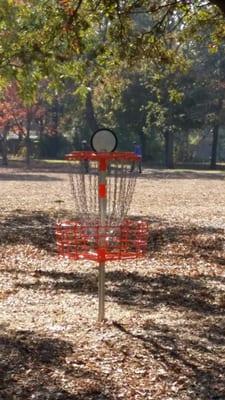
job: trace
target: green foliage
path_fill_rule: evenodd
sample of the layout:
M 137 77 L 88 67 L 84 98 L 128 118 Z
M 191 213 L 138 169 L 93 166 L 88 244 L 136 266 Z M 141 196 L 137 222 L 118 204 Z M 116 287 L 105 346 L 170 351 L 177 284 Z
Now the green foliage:
M 172 30 L 180 28 L 178 32 L 179 41 L 184 40 L 196 30 L 196 26 L 210 24 L 215 14 L 215 7 L 200 6 L 203 2 L 199 1 L 192 5 L 182 2 L 164 4 L 160 1 L 157 6 L 153 1 L 144 0 L 137 2 L 118 2 L 98 1 L 97 5 L 91 0 L 84 0 L 80 2 L 53 0 L 49 1 L 43 0 L 16 1 L 3 0 L 0 5 L 1 19 L 0 27 L 1 41 L 0 51 L 1 59 L 1 85 L 7 80 L 16 79 L 19 83 L 21 94 L 28 102 L 33 100 L 40 81 L 47 78 L 60 87 L 66 78 L 72 78 L 82 86 L 79 93 L 83 96 L 89 80 L 94 81 L 101 75 L 105 76 L 105 71 L 114 70 L 116 65 L 120 65 L 126 59 L 129 65 L 142 64 L 144 60 L 153 60 L 157 63 L 170 64 L 172 69 L 183 68 L 183 56 L 181 52 L 177 52 L 176 40 Z M 224 32 L 221 27 L 213 31 L 212 40 L 217 41 L 220 35 Z
M 75 1 L 69 0 L 35 0 L 25 1 L 1 0 L 0 5 L 1 18 L 0 25 L 0 87 L 4 88 L 8 82 L 16 81 L 20 96 L 29 107 L 41 96 L 50 115 L 52 115 L 51 107 L 57 97 L 62 109 L 57 121 L 57 132 L 59 136 L 64 133 L 79 146 L 82 137 L 88 138 L 92 128 L 87 116 L 87 99 L 91 98 L 94 123 L 99 126 L 109 126 L 117 131 L 122 149 L 131 149 L 132 140 L 137 139 L 143 142 L 146 154 L 150 159 L 162 157 L 165 132 L 174 133 L 176 154 L 181 154 L 182 137 L 188 146 L 190 137 L 202 127 L 216 123 L 223 124 L 223 113 L 219 111 L 223 90 L 222 82 L 224 78 L 221 73 L 224 67 L 220 63 L 224 56 L 224 48 L 221 44 L 225 36 L 224 19 L 215 6 L 200 0 L 193 2 L 178 1 L 174 2 L 142 0 L 137 2 L 129 1 L 114 2 L 103 0 L 96 2 L 92 0 Z M 41 151 L 53 157 L 64 150 L 64 144 L 57 136 L 53 138 L 42 138 Z

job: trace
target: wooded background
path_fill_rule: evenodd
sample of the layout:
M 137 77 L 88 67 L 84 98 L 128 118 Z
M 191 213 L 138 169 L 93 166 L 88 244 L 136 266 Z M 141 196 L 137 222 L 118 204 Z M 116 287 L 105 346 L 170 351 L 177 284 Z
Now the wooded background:
M 29 165 L 31 156 L 43 158 L 62 158 L 67 151 L 80 148 L 82 139 L 88 140 L 95 129 L 106 127 L 113 129 L 118 136 L 120 150 L 133 150 L 132 142 L 136 140 L 141 143 L 145 165 L 157 165 L 172 168 L 177 164 L 205 163 L 215 168 L 218 162 L 225 162 L 225 124 L 224 113 L 225 63 L 224 42 L 225 32 L 224 15 L 224 1 L 151 1 L 63 0 L 15 1 L 3 0 L 0 5 L 1 20 L 0 27 L 1 42 L 0 79 L 1 94 L 0 113 L 0 135 L 2 161 L 5 166 L 8 162 L 8 153 L 24 157 Z

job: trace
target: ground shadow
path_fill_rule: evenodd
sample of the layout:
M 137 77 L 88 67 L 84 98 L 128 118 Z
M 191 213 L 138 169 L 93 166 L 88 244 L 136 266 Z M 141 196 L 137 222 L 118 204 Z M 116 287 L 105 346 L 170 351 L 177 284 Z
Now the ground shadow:
M 54 232 L 55 218 L 52 217 L 46 212 L 35 211 L 31 212 L 25 212 L 22 210 L 15 210 L 13 213 L 6 217 L 4 221 L 0 222 L 0 244 L 9 244 L 30 243 L 39 248 L 42 248 L 53 252 L 55 248 L 55 241 Z
M 120 303 L 135 307 L 142 311 L 146 309 L 153 309 L 165 306 L 175 310 L 175 308 L 186 311 L 189 310 L 200 314 L 209 315 L 225 315 L 224 307 L 214 303 L 216 296 L 223 295 L 224 291 L 221 289 L 214 290 L 208 287 L 211 280 L 211 276 L 197 277 L 193 278 L 180 275 L 169 275 L 168 271 L 164 275 L 160 275 L 156 277 L 151 277 L 140 275 L 135 272 L 130 273 L 125 271 L 113 271 L 108 274 L 107 277 L 111 283 L 110 287 L 107 292 L 111 299 Z M 218 280 L 218 284 L 225 283 L 225 279 L 221 277 Z
M 100 376 L 96 372 L 89 369 L 80 361 L 76 359 L 76 355 L 73 351 L 73 346 L 68 341 L 43 336 L 31 331 L 24 331 L 0 330 L 0 392 L 0 398 L 3 400 L 9 400 L 13 399 L 22 400 L 30 399 L 45 400 L 74 400 L 91 399 L 96 400 L 100 398 L 104 400 L 110 400 L 112 397 L 104 395 L 104 386 Z M 74 356 L 71 363 L 67 361 L 67 356 L 71 357 L 72 352 Z
M 214 290 L 208 286 L 212 278 L 211 276 L 200 276 L 193 278 L 180 275 L 171 275 L 167 274 L 154 277 L 144 276 L 136 272 L 129 272 L 116 269 L 106 273 L 106 296 L 107 300 L 134 307 L 140 311 L 155 309 L 164 306 L 175 308 L 185 311 L 189 310 L 200 314 L 216 316 L 225 315 L 224 304 L 216 304 L 214 299 L 219 297 L 223 298 L 224 292 L 220 285 L 225 283 L 225 278 L 221 277 L 217 277 L 218 287 Z M 87 294 L 97 294 L 97 274 L 94 272 L 84 273 L 80 272 L 69 273 L 40 270 L 32 272 L 32 278 L 36 277 L 36 282 L 30 283 L 26 283 L 26 277 L 22 283 L 17 283 L 17 288 L 20 287 L 28 289 L 48 291 L 71 291 L 72 293 Z
M 145 270 L 128 271 L 117 267 L 106 272 L 106 301 L 131 307 L 139 313 L 145 313 L 148 318 L 141 326 L 124 326 L 117 323 L 116 327 L 129 337 L 137 348 L 139 342 L 152 358 L 165 367 L 165 374 L 172 377 L 178 393 L 174 398 L 181 398 L 187 395 L 190 400 L 223 400 L 225 396 L 224 388 L 225 362 L 224 358 L 225 332 L 224 318 L 225 314 L 224 290 L 225 280 L 224 276 L 208 274 L 206 269 L 213 263 L 222 268 L 224 264 L 224 231 L 219 229 L 191 226 L 187 227 L 167 226 L 156 219 L 150 231 L 149 249 L 150 255 L 148 262 L 151 267 L 151 257 L 156 261 L 158 256 L 167 262 L 167 268 L 163 272 L 163 265 L 160 273 L 148 274 L 148 263 L 145 263 Z M 0 346 L 3 350 L 0 359 L 1 375 L 3 379 L 2 392 L 0 396 L 3 400 L 11 400 L 16 392 L 17 399 L 31 399 L 32 389 L 39 400 L 56 399 L 70 400 L 99 399 L 112 400 L 104 394 L 103 383 L 99 375 L 81 368 L 77 362 L 75 367 L 65 363 L 66 354 L 71 351 L 69 343 L 21 331 L 19 332 L 8 332 L 0 337 Z M 28 289 L 56 292 L 68 291 L 81 294 L 97 294 L 97 273 L 95 269 L 83 272 L 52 271 L 43 269 L 29 271 L 25 269 L 19 271 L 22 278 L 18 284 L 18 271 L 11 269 L 11 274 L 16 276 L 16 286 Z M 59 377 L 53 379 L 56 368 L 69 376 L 90 380 L 99 384 L 85 389 L 77 395 L 68 389 L 62 388 L 62 383 Z M 188 260 L 192 264 L 196 260 L 207 263 L 204 275 L 186 276 L 181 272 L 173 274 L 168 267 L 168 263 L 184 265 Z M 151 310 L 160 311 L 164 306 L 163 322 L 154 323 L 151 317 Z M 177 323 L 165 323 L 167 310 L 177 317 Z M 40 215 L 37 219 L 41 224 L 43 222 Z M 48 357 L 48 348 L 50 349 L 52 357 Z M 212 279 L 217 283 L 211 286 Z M 28 279 L 32 274 L 32 282 Z M 182 315 L 181 321 L 178 315 Z
M 223 400 L 225 397 L 224 378 L 225 374 L 225 358 L 219 356 L 220 352 L 224 350 L 223 343 L 219 342 L 219 346 L 212 350 L 211 339 L 219 331 L 223 341 L 225 336 L 224 329 L 224 322 L 221 318 L 216 327 L 213 320 L 204 322 L 199 326 L 198 318 L 192 321 L 192 325 L 196 324 L 196 328 L 195 335 L 190 335 L 191 332 L 179 326 L 173 328 L 166 324 L 154 324 L 151 320 L 144 323 L 142 327 L 138 326 L 139 332 L 137 333 L 135 328 L 128 328 L 119 323 L 115 322 L 114 326 L 137 342 L 137 346 L 140 342 L 152 357 L 163 366 L 168 381 L 174 381 L 177 386 L 178 399 L 179 397 L 179 389 L 181 389 L 181 395 L 184 393 L 188 394 L 190 400 Z M 198 335 L 202 331 L 203 341 Z M 141 329 L 143 333 L 139 333 Z M 210 331 L 211 337 L 209 336 Z
M 142 174 L 138 174 L 138 179 L 144 179 L 165 180 L 163 179 L 170 180 L 179 180 L 196 179 L 205 180 L 203 179 L 210 180 L 225 180 L 225 171 L 209 172 L 202 170 L 201 171 L 195 170 L 177 170 L 151 169 L 144 169 Z
M 54 160 L 44 161 L 46 160 L 32 160 L 29 166 L 26 165 L 24 161 L 20 160 L 9 160 L 8 166 L 6 166 L 0 165 L 0 170 L 4 171 L 0 176 L 3 174 L 3 175 L 9 171 L 14 170 L 17 173 L 27 173 L 28 175 L 31 173 L 37 172 L 55 173 L 53 172 L 60 173 L 66 173 L 71 170 L 71 166 L 69 162 L 62 161 L 54 162 Z
M 31 173 L 17 174 L 19 173 L 3 173 L 5 174 L 0 173 L 0 181 L 43 181 L 58 181 L 62 180 L 61 178 L 57 177 L 50 176 Z
M 125 269 L 117 269 L 116 264 L 114 269 L 106 272 L 106 293 L 108 298 L 121 304 L 131 305 L 140 309 L 151 309 L 163 305 L 188 309 L 201 313 L 218 315 L 225 311 L 215 301 L 216 296 L 223 297 L 224 293 L 221 285 L 225 283 L 225 278 L 219 276 L 212 278 L 218 281 L 218 287 L 214 289 L 210 288 L 211 275 L 206 273 L 202 276 L 199 272 L 193 277 L 184 275 L 182 271 L 186 264 L 195 265 L 196 262 L 203 264 L 207 261 L 207 267 L 210 272 L 210 264 L 222 267 L 224 263 L 224 233 L 222 229 L 216 229 L 199 227 L 157 226 L 150 231 L 149 250 L 149 258 L 145 262 L 145 270 L 130 272 Z M 76 293 L 97 293 L 97 272 L 93 270 L 89 272 L 68 272 L 41 270 L 32 271 L 36 281 L 31 284 L 24 280 L 20 285 L 24 287 L 39 290 L 70 291 Z M 180 265 L 180 273 L 170 273 L 168 267 L 163 275 L 163 263 L 160 275 L 152 276 L 148 275 L 148 263 L 151 268 L 152 257 L 156 263 L 158 258 L 160 263 L 164 262 L 168 265 Z
M 159 219 L 152 219 L 149 223 L 149 250 L 151 257 L 163 252 L 166 258 L 175 257 L 177 262 L 180 259 L 186 260 L 188 258 L 192 258 L 196 255 L 211 262 L 217 262 L 222 265 L 224 264 L 225 258 L 221 256 L 221 252 L 224 257 L 225 255 L 225 232 L 223 228 L 218 228 L 190 225 L 186 226 L 178 225 L 169 225 Z M 168 252 L 168 245 L 169 247 L 170 252 Z

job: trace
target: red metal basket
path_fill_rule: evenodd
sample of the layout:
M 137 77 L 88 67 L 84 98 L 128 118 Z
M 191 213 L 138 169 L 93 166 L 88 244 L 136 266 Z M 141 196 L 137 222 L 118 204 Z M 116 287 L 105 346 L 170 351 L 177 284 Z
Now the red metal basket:
M 147 250 L 147 247 L 149 231 L 148 223 L 145 221 L 138 221 L 127 219 L 120 225 L 114 226 L 93 226 L 83 225 L 78 221 L 66 221 L 57 223 L 55 229 L 57 248 L 59 255 L 76 260 L 83 259 L 87 259 L 95 261 L 102 262 L 113 260 L 132 259 L 143 257 Z

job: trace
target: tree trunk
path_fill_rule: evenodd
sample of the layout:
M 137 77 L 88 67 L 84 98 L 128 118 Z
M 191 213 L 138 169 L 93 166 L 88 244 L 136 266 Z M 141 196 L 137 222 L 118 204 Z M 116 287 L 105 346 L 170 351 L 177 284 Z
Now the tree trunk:
M 213 136 L 212 139 L 211 158 L 210 167 L 211 169 L 215 169 L 216 168 L 217 158 L 218 141 L 219 137 L 219 130 L 222 113 L 223 102 L 223 98 L 221 97 L 220 97 L 218 102 L 217 111 L 217 119 L 214 124 L 212 131 Z
M 8 124 L 4 127 L 1 137 L 1 144 L 2 160 L 2 164 L 3 166 L 7 166 L 8 164 L 8 155 L 7 140 L 7 136 L 10 128 Z
M 219 124 L 217 123 L 214 127 L 212 132 L 213 134 L 212 140 L 211 157 L 210 168 L 212 169 L 216 169 L 217 159 L 217 150 L 218 146 L 219 130 Z
M 52 109 L 53 116 L 52 114 L 53 126 L 54 132 L 57 136 L 59 129 L 59 105 L 60 107 L 59 101 L 57 96 L 56 95 L 54 101 Z
M 146 154 L 146 135 L 145 137 L 144 133 L 141 132 L 139 135 L 140 139 L 141 146 L 142 152 L 142 156 L 143 160 L 146 160 L 147 159 Z
M 86 100 L 86 115 L 87 123 L 91 131 L 94 132 L 99 129 L 98 123 L 95 114 L 94 109 L 92 95 L 92 93 L 93 92 L 89 91 Z
M 2 137 L 1 144 L 2 160 L 2 164 L 3 166 L 7 166 L 8 164 L 7 146 L 6 138 Z
M 31 120 L 31 116 L 29 112 L 28 111 L 27 118 L 26 136 L 25 138 L 26 154 L 25 160 L 26 164 L 26 165 L 29 169 L 30 163 L 31 150 L 30 139 L 30 134 Z
M 165 140 L 165 167 L 170 169 L 174 168 L 174 157 L 173 153 L 174 141 L 174 137 L 173 132 L 169 132 L 169 131 L 164 134 Z

